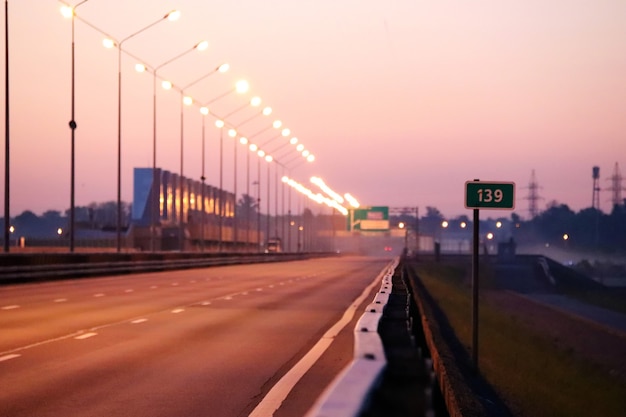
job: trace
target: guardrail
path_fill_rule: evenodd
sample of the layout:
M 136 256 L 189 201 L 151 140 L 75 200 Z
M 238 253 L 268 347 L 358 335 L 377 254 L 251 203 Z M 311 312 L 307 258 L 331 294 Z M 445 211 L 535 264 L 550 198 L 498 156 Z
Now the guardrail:
M 280 254 L 230 254 L 205 256 L 185 254 L 168 254 L 163 260 L 158 257 L 128 260 L 129 256 L 117 256 L 109 254 L 92 257 L 97 260 L 93 262 L 85 261 L 85 257 L 55 257 L 45 256 L 43 260 L 34 259 L 39 255 L 23 255 L 12 265 L 3 265 L 0 271 L 0 284 L 14 284 L 38 281 L 87 277 L 118 274 L 125 274 L 195 268 L 250 263 L 260 263 L 286 261 L 306 259 L 314 257 L 330 256 L 330 254 L 295 253 L 291 254 L 282 253 Z M 23 258 L 34 258 L 29 261 Z
M 307 417 L 341 417 L 358 416 L 369 401 L 371 395 L 379 380 L 387 364 L 383 344 L 378 329 L 381 320 L 391 292 L 392 284 L 391 280 L 399 259 L 395 259 L 384 271 L 380 288 L 373 300 L 367 307 L 355 326 L 354 333 L 355 338 L 353 359 L 349 365 L 341 372 L 307 415 Z

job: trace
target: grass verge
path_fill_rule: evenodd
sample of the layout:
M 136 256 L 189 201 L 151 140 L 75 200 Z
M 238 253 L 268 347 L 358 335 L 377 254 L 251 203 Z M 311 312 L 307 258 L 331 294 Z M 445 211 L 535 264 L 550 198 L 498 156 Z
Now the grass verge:
M 515 316 L 503 314 L 481 301 L 479 315 L 479 369 L 517 416 L 550 417 L 558 416 L 579 417 L 587 416 L 622 417 L 626 408 L 626 387 L 615 378 L 597 369 L 590 363 L 572 355 L 565 346 L 554 346 L 549 337 L 519 323 Z M 471 304 L 470 291 L 465 283 L 467 274 L 466 268 L 440 264 L 427 264 L 416 265 L 416 272 L 431 295 L 446 315 L 457 337 L 469 352 L 471 340 Z

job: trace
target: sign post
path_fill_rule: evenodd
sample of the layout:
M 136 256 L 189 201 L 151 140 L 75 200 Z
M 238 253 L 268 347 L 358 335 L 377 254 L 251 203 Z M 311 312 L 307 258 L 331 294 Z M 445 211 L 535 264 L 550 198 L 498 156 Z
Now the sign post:
M 465 182 L 465 207 L 473 209 L 473 242 L 472 265 L 472 360 L 474 371 L 478 374 L 478 308 L 479 286 L 479 209 L 513 209 L 515 201 L 515 183 L 511 182 L 483 182 L 476 179 L 472 181 Z

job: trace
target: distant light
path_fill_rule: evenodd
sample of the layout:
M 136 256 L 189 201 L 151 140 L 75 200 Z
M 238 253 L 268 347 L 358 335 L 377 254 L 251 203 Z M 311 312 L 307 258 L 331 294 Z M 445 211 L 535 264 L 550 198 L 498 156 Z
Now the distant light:
M 494 238 L 494 234 L 492 232 L 488 232 L 486 236 L 488 240 L 492 240 Z
M 257 154 L 259 157 L 263 157 L 265 156 L 265 152 L 263 150 L 259 150 L 258 149 Z
M 279 120 L 275 120 L 272 125 L 273 127 L 277 129 L 281 127 L 282 126 L 282 122 Z
M 282 136 L 286 137 L 290 135 L 291 132 L 290 129 L 286 128 L 284 128 L 281 133 L 282 135 Z
M 569 238 L 569 236 L 566 232 L 563 236 L 563 240 L 568 240 Z
M 209 114 L 209 108 L 204 106 L 200 108 L 200 110 L 201 114 L 205 115 L 205 116 Z
M 241 80 L 236 83 L 236 91 L 239 93 L 244 93 L 248 91 L 249 87 L 249 83 L 245 80 Z
M 250 151 L 255 152 L 258 150 L 258 146 L 255 144 L 250 144 L 249 147 Z
M 74 15 L 74 11 L 73 7 L 67 5 L 63 5 L 60 7 L 60 11 L 63 17 L 68 18 L 72 18 Z
M 304 149 L 304 145 L 302 144 L 298 144 L 300 145 L 297 145 L 296 149 L 298 152 L 302 152 Z
M 467 227 L 466 221 L 465 223 L 464 221 L 460 223 L 460 227 L 464 229 L 465 228 Z
M 218 120 L 215 121 L 215 126 L 220 129 L 224 127 L 224 121 L 218 119 Z
M 218 67 L 218 71 L 222 73 L 224 73 L 228 71 L 230 67 L 231 66 L 227 63 L 223 63 Z
M 445 221 L 442 221 L 441 225 L 443 228 L 447 228 L 449 225 L 448 221 L 444 220 Z
M 264 116 L 270 115 L 272 112 L 272 108 L 270 107 L 265 107 L 262 112 Z
M 315 160 L 315 156 L 312 154 L 311 154 L 306 157 L 306 158 L 308 162 L 313 162 Z
M 135 65 L 135 69 L 137 72 L 142 73 L 146 71 L 147 69 L 145 65 L 139 63 Z
M 265 159 L 267 162 L 271 162 L 273 161 L 273 157 L 271 155 L 267 155 L 266 154 Z
M 63 232 L 62 228 L 58 228 L 57 231 L 57 235 L 59 235 L 59 236 L 63 234 Z
M 496 224 L 496 228 L 500 228 L 502 227 L 502 223 L 501 221 L 497 221 Z
M 209 45 L 208 41 L 204 40 L 196 44 L 194 48 L 200 51 L 206 50 L 209 46 Z
M 193 98 L 189 96 L 185 96 L 184 98 L 183 96 L 183 104 L 188 105 L 188 106 L 193 104 Z
M 229 136 L 234 138 L 235 136 L 236 138 L 237 132 L 236 130 L 231 128 L 231 129 L 228 130 L 228 134 Z
M 258 107 L 261 103 L 261 98 L 257 96 L 254 96 L 250 101 L 250 105 L 254 107 Z
M 170 90 L 172 87 L 172 83 L 168 81 L 162 81 L 162 88 L 166 90 Z
M 406 226 L 405 225 L 403 222 L 400 222 L 398 225 L 399 228 L 402 229 Z
M 181 12 L 177 10 L 174 10 L 165 15 L 165 19 L 166 18 L 170 21 L 175 21 L 179 19 L 181 15 Z
M 356 198 L 355 198 L 351 195 L 349 193 L 345 193 L 344 196 L 344 197 L 353 208 L 357 208 L 361 206 L 360 205 Z
M 104 38 L 106 39 L 103 39 L 102 43 L 105 48 L 109 48 L 110 49 L 115 47 L 116 46 L 116 42 L 113 40 L 109 38 Z
M 240 139 L 239 140 L 242 145 L 244 145 L 248 144 L 248 139 L 245 137 L 240 137 Z

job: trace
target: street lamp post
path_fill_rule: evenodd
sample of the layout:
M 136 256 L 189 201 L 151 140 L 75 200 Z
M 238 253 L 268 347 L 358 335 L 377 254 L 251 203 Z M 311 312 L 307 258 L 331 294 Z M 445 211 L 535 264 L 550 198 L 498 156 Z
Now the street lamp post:
M 233 241 L 235 248 L 238 241 L 238 222 L 236 198 L 237 198 L 237 142 L 235 139 L 233 143 L 234 147 L 234 168 L 233 179 L 234 183 L 235 207 L 233 219 Z M 246 104 L 237 108 L 223 117 L 224 121 L 238 112 L 245 109 L 249 105 L 253 107 L 258 107 L 262 101 L 259 97 L 255 96 Z M 237 134 L 237 127 L 229 130 L 229 136 L 235 138 Z M 247 138 L 242 138 L 241 144 L 247 144 Z M 250 230 L 248 226 L 246 230 Z M 248 194 L 249 190 L 246 191 Z
M 71 132 L 71 139 L 70 198 L 70 210 L 69 251 L 74 253 L 75 239 L 75 130 L 77 126 L 75 119 L 75 16 L 75 12 L 78 7 L 89 0 L 84 0 L 73 6 L 65 5 L 61 8 L 62 14 L 66 17 L 71 19 L 71 116 L 69 124 Z M 8 97 L 8 81 L 6 89 Z M 7 136 L 8 134 L 8 119 L 7 121 Z M 8 41 L 8 32 L 5 39 Z M 8 115 L 8 102 L 6 107 Z M 6 73 L 8 79 L 8 67 Z M 8 62 L 8 54 L 7 56 L 7 64 Z M 8 156 L 8 148 L 6 153 Z M 6 165 L 8 168 L 8 160 Z
M 220 179 L 219 202 L 219 237 L 218 252 L 222 250 L 222 235 L 224 207 L 223 198 L 223 144 L 223 128 L 225 124 L 224 120 L 219 119 L 216 121 L 216 125 L 220 130 L 220 152 L 219 175 Z M 201 106 L 201 112 L 209 113 L 208 105 L 213 103 L 235 92 L 241 94 L 246 93 L 249 89 L 249 84 L 246 80 L 241 80 L 236 83 L 234 88 L 229 90 L 210 100 Z M 182 161 L 181 163 L 181 172 L 182 170 Z M 182 217 L 182 210 L 181 215 Z
M 10 137 L 9 122 L 10 118 L 9 107 L 10 103 L 9 96 L 9 42 L 8 19 L 8 0 L 5 0 L 5 180 L 4 187 L 5 191 L 4 200 L 4 252 L 9 252 L 10 228 L 10 171 L 9 167 L 10 163 Z M 72 138 L 72 145 L 73 143 L 73 136 Z
M 184 249 L 184 227 L 185 223 L 184 214 L 184 188 L 183 184 L 184 152 L 184 105 L 192 105 L 194 100 L 189 97 L 185 96 L 185 90 L 198 83 L 208 77 L 218 72 L 224 73 L 228 71 L 230 65 L 224 63 L 190 83 L 180 89 L 181 98 L 180 109 L 180 183 L 181 203 L 179 209 L 179 218 L 180 226 L 179 230 L 180 242 L 180 248 L 182 252 Z M 205 50 L 209 43 L 201 43 L 197 45 L 205 44 L 204 48 Z
M 117 252 L 121 252 L 121 226 L 122 216 L 121 193 L 121 108 L 122 74 L 121 67 L 123 44 L 127 41 L 159 23 L 160 22 L 165 20 L 176 21 L 180 16 L 180 12 L 174 9 L 162 17 L 130 35 L 117 42 L 109 40 L 104 45 L 110 47 L 117 46 L 118 50 L 118 128 L 117 126 L 118 133 L 117 166 L 117 222 L 116 226 L 117 242 Z
M 157 182 L 156 168 L 157 126 L 157 97 L 156 99 L 158 71 L 167 65 L 195 50 L 202 51 L 208 47 L 208 41 L 201 41 L 192 47 L 155 67 L 151 71 L 153 75 L 153 141 L 152 164 L 153 181 L 152 182 L 153 192 L 150 210 L 150 235 L 151 251 L 156 251 L 156 221 L 158 217 L 160 192 L 155 195 L 156 190 L 154 188 Z M 146 65 L 140 64 L 136 67 L 140 73 L 149 69 Z

